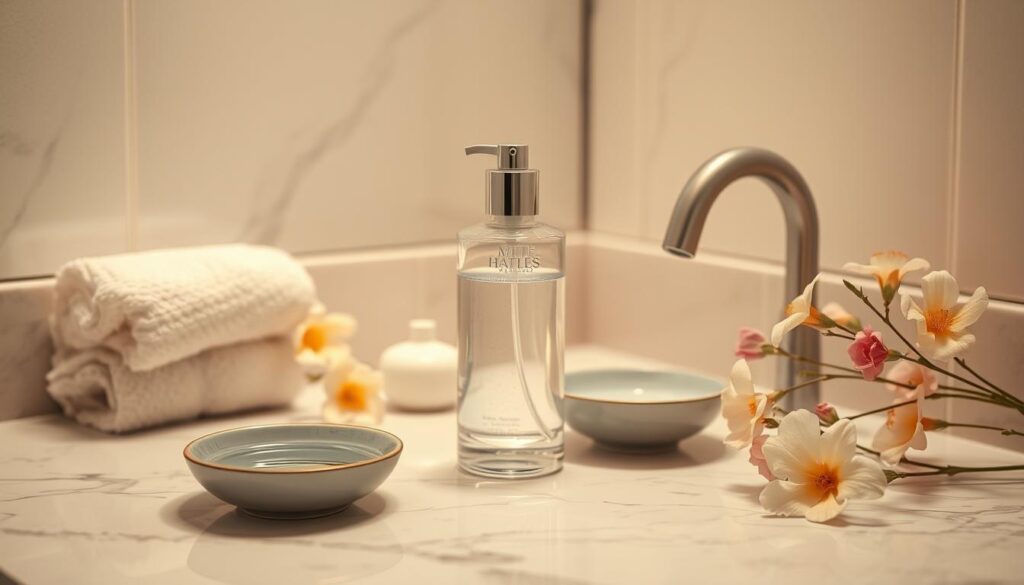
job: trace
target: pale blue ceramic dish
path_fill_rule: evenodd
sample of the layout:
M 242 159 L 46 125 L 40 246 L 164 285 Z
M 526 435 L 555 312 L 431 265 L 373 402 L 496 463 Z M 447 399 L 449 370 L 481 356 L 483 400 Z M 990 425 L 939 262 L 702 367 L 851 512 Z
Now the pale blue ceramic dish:
M 184 456 L 193 475 L 212 494 L 251 515 L 269 518 L 314 518 L 340 512 L 381 485 L 395 467 L 403 448 L 403 442 L 396 436 L 381 430 L 361 426 L 328 424 L 274 424 L 225 430 L 198 438 L 185 447 Z
M 720 409 L 720 393 L 724 386 L 723 381 L 683 372 L 612 369 L 579 372 L 566 375 L 565 406 L 566 421 L 572 429 L 589 437 L 602 446 L 616 451 L 653 452 L 674 449 L 678 441 L 697 434 L 715 419 Z

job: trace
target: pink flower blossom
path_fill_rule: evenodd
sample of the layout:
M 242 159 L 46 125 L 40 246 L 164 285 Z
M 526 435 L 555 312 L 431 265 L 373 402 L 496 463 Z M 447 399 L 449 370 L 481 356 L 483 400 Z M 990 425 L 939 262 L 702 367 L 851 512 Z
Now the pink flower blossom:
M 866 326 L 863 330 L 857 333 L 855 340 L 848 348 L 848 353 L 856 369 L 860 371 L 865 379 L 870 381 L 875 379 L 882 371 L 889 353 L 888 349 L 884 344 L 879 333 Z
M 735 355 L 749 361 L 758 359 L 764 356 L 764 352 L 762 348 L 766 340 L 765 335 L 758 330 L 747 327 L 742 327 L 739 332 L 739 338 L 736 345 L 735 351 Z
M 768 466 L 763 450 L 764 443 L 768 439 L 768 435 L 762 434 L 753 439 L 750 450 L 749 462 L 757 467 L 760 474 L 767 480 L 772 481 L 775 477 Z
M 815 412 L 820 420 L 826 424 L 830 425 L 838 421 L 839 419 L 838 413 L 834 407 L 826 402 L 821 402 L 815 407 Z

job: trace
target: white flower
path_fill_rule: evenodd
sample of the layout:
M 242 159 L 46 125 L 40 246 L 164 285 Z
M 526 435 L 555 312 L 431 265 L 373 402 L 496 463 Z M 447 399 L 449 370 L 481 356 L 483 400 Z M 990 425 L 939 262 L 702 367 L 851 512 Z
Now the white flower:
M 351 361 L 351 351 L 347 342 L 355 332 L 357 324 L 353 316 L 342 313 L 327 313 L 320 303 L 312 308 L 306 321 L 296 329 L 293 340 L 296 352 L 296 358 L 309 379 L 318 379 L 330 369 L 341 366 Z
M 938 382 L 931 370 L 916 363 L 904 360 L 900 360 L 886 375 L 887 379 L 904 384 L 915 386 L 911 389 L 887 383 L 887 388 L 901 397 L 902 401 L 913 399 L 920 394 L 926 397 L 936 392 L 938 388 Z
M 858 331 L 863 328 L 859 318 L 845 310 L 839 303 L 834 302 L 830 302 L 822 307 L 820 312 L 836 323 L 854 331 Z
M 721 393 L 721 411 L 730 431 L 724 440 L 727 445 L 740 449 L 750 446 L 755 436 L 759 434 L 769 402 L 768 397 L 761 393 L 755 393 L 748 364 L 743 358 L 735 362 L 730 375 L 730 383 Z
M 875 252 L 871 257 L 868 265 L 853 263 L 846 263 L 842 269 L 857 273 L 875 276 L 878 282 L 886 305 L 888 306 L 899 288 L 903 278 L 908 272 L 920 270 L 927 270 L 930 266 L 929 262 L 921 258 L 910 259 L 906 254 L 898 251 Z
M 922 422 L 922 415 L 923 395 L 918 395 L 915 402 L 887 410 L 887 422 L 878 430 L 873 440 L 872 448 L 880 453 L 880 460 L 889 465 L 896 465 L 908 449 L 923 450 L 927 447 L 927 440 Z
M 823 315 L 812 305 L 813 299 L 813 289 L 820 275 L 814 278 L 805 288 L 802 294 L 791 301 L 785 308 L 785 318 L 773 326 L 771 333 L 771 343 L 776 347 L 780 346 L 783 336 L 802 324 L 814 327 L 830 326 L 830 319 L 824 317 L 828 322 L 823 321 Z
M 383 409 L 380 394 L 382 375 L 365 364 L 357 363 L 351 368 L 332 368 L 324 378 L 324 390 L 327 395 L 323 415 L 328 422 L 354 422 L 368 424 L 374 424 L 380 421 Z
M 919 306 L 910 296 L 903 294 L 901 304 L 902 313 L 909 320 L 916 321 L 917 329 L 917 347 L 929 358 L 938 361 L 946 361 L 959 355 L 969 348 L 975 341 L 975 335 L 966 332 L 967 327 L 975 323 L 987 307 L 988 297 L 984 287 L 978 287 L 968 301 L 958 307 L 959 288 L 955 279 L 947 271 L 935 271 L 922 278 L 923 306 Z
M 881 466 L 874 460 L 856 454 L 856 428 L 850 420 L 841 420 L 820 433 L 818 417 L 807 410 L 798 410 L 786 415 L 781 422 L 777 435 L 769 438 L 763 448 L 769 469 L 776 478 L 767 485 L 760 495 L 760 503 L 769 512 L 786 516 L 802 515 L 812 522 L 822 522 L 832 519 L 842 512 L 849 500 L 860 499 L 874 499 L 883 496 L 887 481 Z

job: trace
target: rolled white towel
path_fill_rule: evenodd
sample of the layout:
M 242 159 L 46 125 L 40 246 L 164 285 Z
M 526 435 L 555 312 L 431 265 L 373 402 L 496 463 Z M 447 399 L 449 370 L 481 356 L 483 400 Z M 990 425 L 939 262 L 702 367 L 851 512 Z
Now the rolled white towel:
M 53 368 L 47 375 L 49 393 L 61 406 L 65 414 L 81 423 L 107 432 L 122 433 L 171 422 L 187 420 L 203 415 L 212 415 L 289 404 L 303 385 L 303 380 L 290 339 L 278 338 L 237 344 L 208 350 L 195 356 L 150 371 L 134 372 L 127 368 L 119 354 L 106 348 L 99 348 L 68 354 L 56 353 Z
M 62 267 L 56 275 L 56 298 L 52 328 L 57 349 L 107 347 L 122 355 L 126 367 L 136 372 L 153 369 L 217 346 L 275 336 L 287 336 L 307 315 L 316 298 L 314 285 L 302 266 L 286 253 L 274 248 L 240 244 L 154 251 L 75 260 Z

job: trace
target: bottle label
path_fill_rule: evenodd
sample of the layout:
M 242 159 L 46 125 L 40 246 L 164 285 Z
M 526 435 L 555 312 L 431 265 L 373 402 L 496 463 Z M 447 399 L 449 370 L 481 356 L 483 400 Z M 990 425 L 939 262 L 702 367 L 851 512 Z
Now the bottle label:
M 509 273 L 518 272 L 531 272 L 541 266 L 541 260 L 536 254 L 535 246 L 529 245 L 509 245 L 497 247 L 497 255 L 488 257 L 488 264 L 490 268 L 496 269 L 500 272 L 505 272 Z

